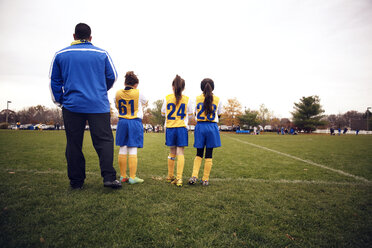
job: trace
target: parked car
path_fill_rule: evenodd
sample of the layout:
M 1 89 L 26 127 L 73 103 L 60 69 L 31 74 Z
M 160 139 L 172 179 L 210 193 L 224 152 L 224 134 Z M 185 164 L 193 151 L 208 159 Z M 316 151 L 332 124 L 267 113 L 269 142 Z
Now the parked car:
M 20 129 L 23 130 L 34 130 L 34 126 L 31 124 L 22 124 L 24 125 L 20 125 Z
M 222 131 L 232 131 L 233 129 L 233 127 L 232 126 L 222 125 L 220 127 L 221 132 Z

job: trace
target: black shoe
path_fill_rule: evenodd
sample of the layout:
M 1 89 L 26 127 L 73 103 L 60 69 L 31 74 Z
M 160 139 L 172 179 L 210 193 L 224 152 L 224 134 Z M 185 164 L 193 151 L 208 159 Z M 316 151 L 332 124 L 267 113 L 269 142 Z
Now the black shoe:
M 83 186 L 70 186 L 70 189 L 73 190 L 82 190 L 83 188 Z
M 104 187 L 110 187 L 115 189 L 123 187 L 122 186 L 122 184 L 117 180 L 113 180 L 115 181 L 108 181 L 104 182 Z

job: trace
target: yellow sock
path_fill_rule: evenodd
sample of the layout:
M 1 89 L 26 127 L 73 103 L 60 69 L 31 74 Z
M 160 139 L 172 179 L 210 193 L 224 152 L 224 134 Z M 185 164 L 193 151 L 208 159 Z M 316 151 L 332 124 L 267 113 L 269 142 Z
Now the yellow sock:
M 184 168 L 184 155 L 177 155 L 177 179 L 182 179 L 183 170 Z
M 209 180 L 209 178 L 212 166 L 212 160 L 211 158 L 209 159 L 205 159 L 204 171 L 202 180 L 204 181 L 205 180 Z
M 174 177 L 174 171 L 175 163 L 176 155 L 174 154 L 169 154 L 168 159 L 168 177 L 170 178 Z
M 119 154 L 118 157 L 118 162 L 120 170 L 121 177 L 127 177 L 126 171 L 127 167 L 127 155 L 125 154 Z
M 192 177 L 196 177 L 197 179 L 199 172 L 202 161 L 202 158 L 198 156 L 196 156 L 194 160 L 193 170 L 192 175 Z
M 129 158 L 128 157 L 129 168 L 130 178 L 134 179 L 136 177 L 137 163 L 137 155 L 130 155 L 128 156 Z

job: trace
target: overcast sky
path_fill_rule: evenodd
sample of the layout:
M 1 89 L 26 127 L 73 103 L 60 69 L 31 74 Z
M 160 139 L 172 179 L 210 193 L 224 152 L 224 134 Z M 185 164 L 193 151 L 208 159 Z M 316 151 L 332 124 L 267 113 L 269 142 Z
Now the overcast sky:
M 120 77 L 109 93 L 111 103 L 117 90 L 123 87 L 125 71 L 133 70 L 140 79 L 140 88 L 151 102 L 162 98 L 171 91 L 171 81 L 177 73 L 186 80 L 185 94 L 193 97 L 200 94 L 200 81 L 207 76 L 215 81 L 215 94 L 225 100 L 236 97 L 244 107 L 257 110 L 262 102 L 278 117 L 290 117 L 294 104 L 303 96 L 318 95 L 326 114 L 338 114 L 350 110 L 365 111 L 368 106 L 372 106 L 372 0 L 298 0 L 264 1 L 260 0 L 224 1 L 180 1 L 174 0 L 124 1 L 32 0 L 0 0 L 0 110 L 5 108 L 8 100 L 12 101 L 9 109 L 18 110 L 39 104 L 54 108 L 49 91 L 49 67 L 55 52 L 72 43 L 75 24 L 82 22 L 87 23 L 92 28 L 93 44 L 108 51 L 113 60 Z

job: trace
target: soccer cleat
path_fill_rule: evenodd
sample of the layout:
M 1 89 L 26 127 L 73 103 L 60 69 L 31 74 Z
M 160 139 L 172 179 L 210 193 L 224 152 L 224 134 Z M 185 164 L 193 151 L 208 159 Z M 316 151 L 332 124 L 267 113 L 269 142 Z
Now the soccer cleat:
M 170 183 L 175 180 L 175 177 L 167 177 L 166 179 L 167 183 Z
M 195 176 L 190 178 L 188 183 L 191 185 L 193 185 L 197 183 L 197 179 Z
M 110 187 L 114 189 L 121 188 L 122 186 L 122 184 L 117 180 L 113 180 L 115 181 L 108 181 L 104 182 L 104 187 Z
M 202 180 L 202 185 L 204 186 L 208 186 L 209 185 L 209 181 L 207 180 Z
M 183 185 L 182 179 L 175 179 L 170 183 L 173 184 L 174 184 L 179 187 L 182 187 Z
M 120 182 L 123 183 L 128 182 L 129 178 L 127 177 L 120 177 Z
M 134 184 L 143 183 L 144 181 L 144 180 L 137 177 L 133 178 L 135 179 L 129 178 L 128 182 L 130 183 L 128 184 Z

